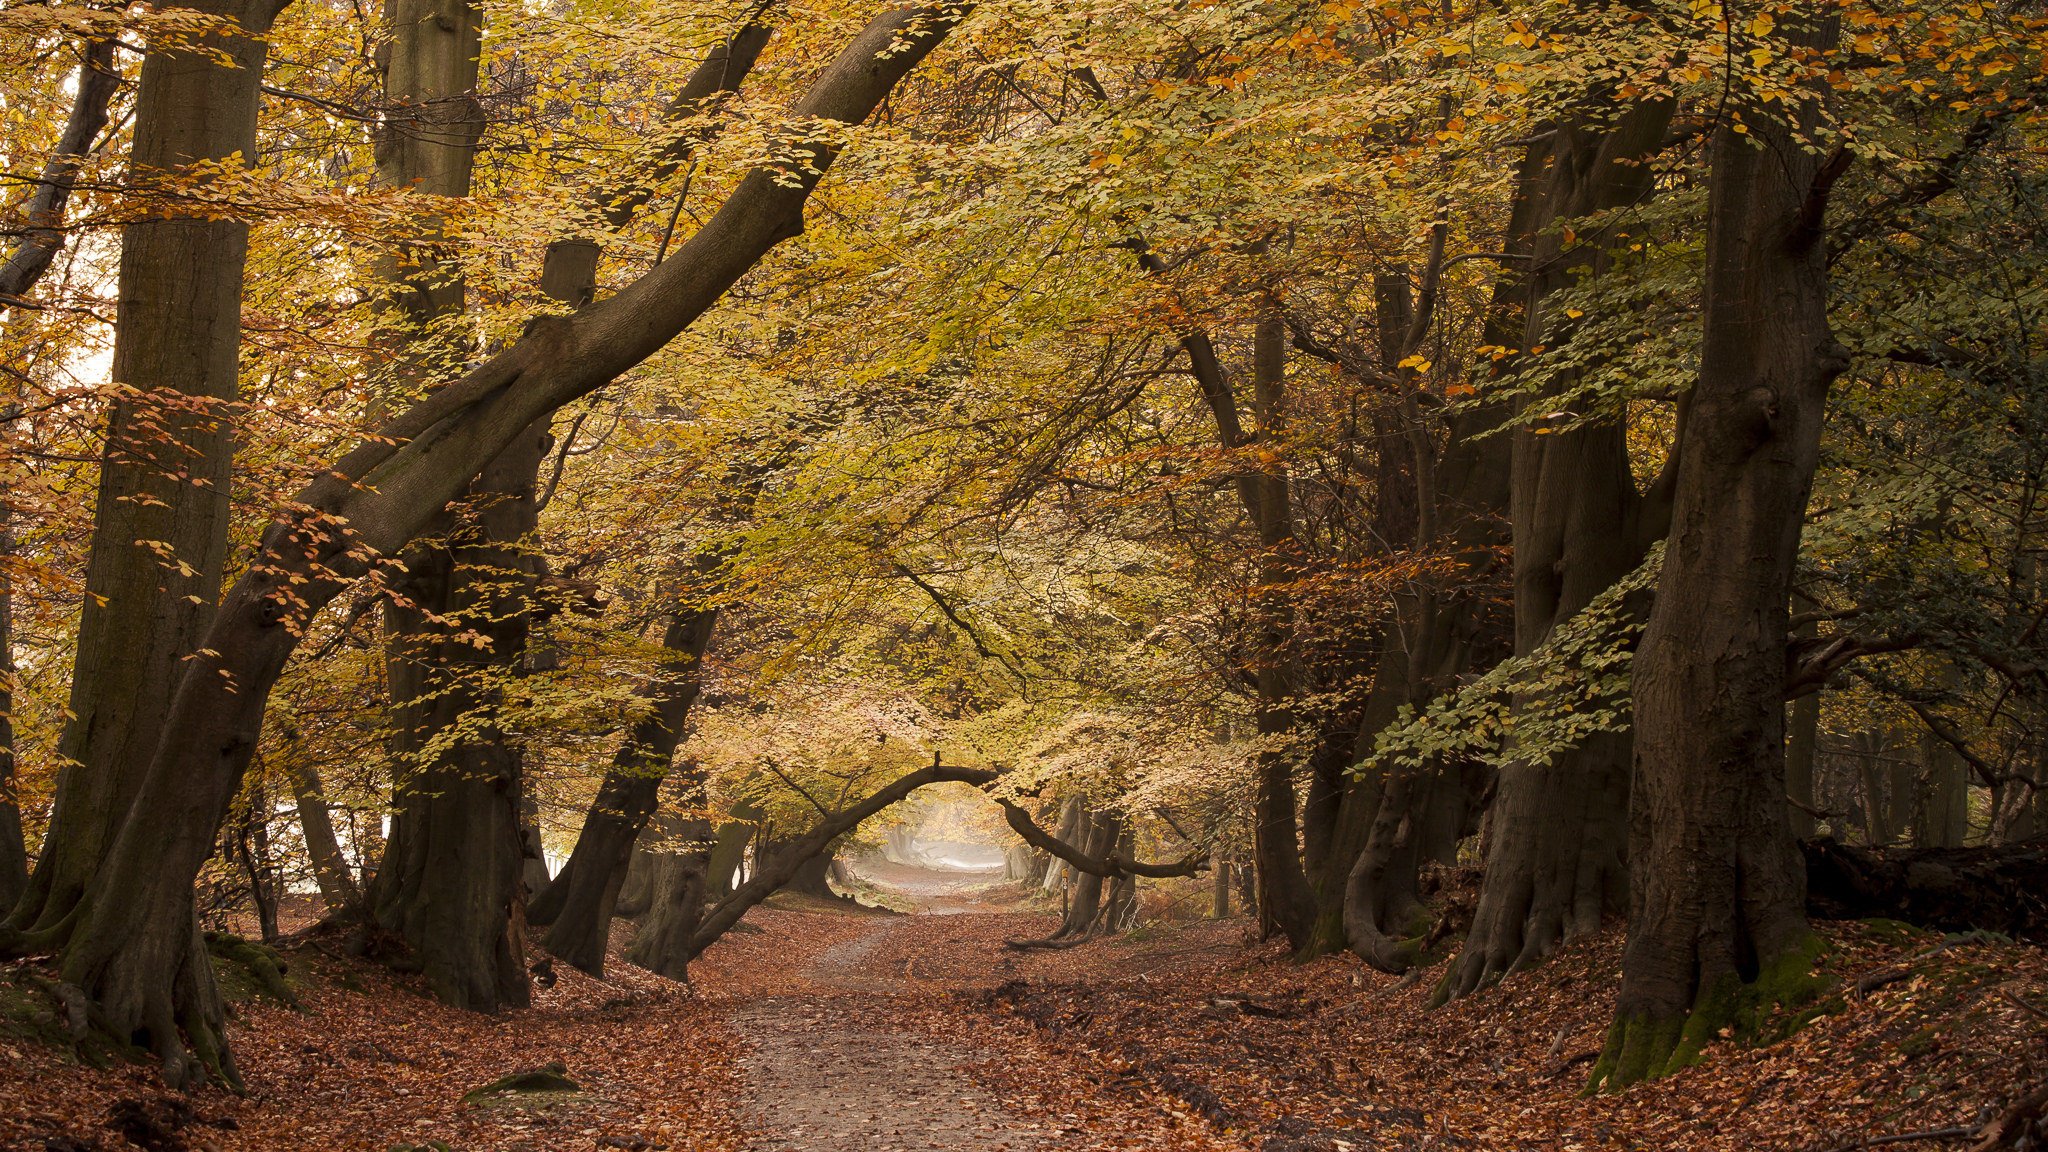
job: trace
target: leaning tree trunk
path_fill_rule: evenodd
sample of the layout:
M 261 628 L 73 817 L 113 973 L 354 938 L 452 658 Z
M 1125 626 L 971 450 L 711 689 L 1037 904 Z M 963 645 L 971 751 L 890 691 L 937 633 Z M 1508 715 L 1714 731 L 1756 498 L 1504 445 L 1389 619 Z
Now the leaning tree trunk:
M 362 893 L 342 851 L 333 825 L 330 808 L 319 776 L 314 768 L 293 755 L 294 749 L 287 748 L 286 775 L 289 781 L 300 820 L 302 836 L 322 901 L 331 913 L 346 913 L 360 910 Z
M 801 170 L 780 165 L 750 172 L 675 255 L 614 296 L 588 304 L 569 317 L 538 318 L 513 344 L 440 386 L 312 476 L 264 535 L 247 568 L 223 598 L 201 643 L 183 667 L 129 818 L 123 821 L 62 944 L 62 974 L 116 1031 L 146 1028 L 171 1080 L 184 1082 L 209 1063 L 225 1063 L 212 996 L 210 965 L 189 963 L 195 882 L 259 738 L 265 703 L 312 618 L 366 572 L 373 557 L 398 555 L 501 452 L 545 414 L 617 377 L 689 327 L 770 249 L 801 230 L 804 205 L 839 153 L 837 139 L 799 126 L 795 142 L 810 159 Z M 958 23 L 962 9 L 895 9 L 872 20 L 824 70 L 795 109 L 795 125 L 862 122 Z M 181 1024 L 197 1057 L 178 1043 Z
M 623 742 L 605 776 L 564 870 L 532 906 L 532 921 L 551 926 L 544 943 L 551 953 L 593 976 L 602 976 L 609 930 L 634 847 L 655 808 L 689 712 L 701 688 L 700 666 L 716 625 L 716 607 L 680 607 L 670 617 L 663 640 L 666 666 L 640 693 L 653 707 Z
M 54 938 L 71 916 L 136 795 L 186 656 L 197 647 L 220 589 L 226 546 L 242 281 L 249 227 L 241 221 L 170 216 L 130 224 L 122 232 L 112 380 L 126 387 L 112 405 L 102 457 L 68 714 L 57 752 L 61 768 L 48 832 L 31 883 L 8 923 Z M 261 38 L 283 5 L 272 0 L 218 0 L 194 5 L 199 12 L 236 23 L 247 35 L 216 35 L 185 51 L 158 51 L 145 57 L 136 104 L 130 178 L 144 190 L 159 178 L 175 186 L 192 169 L 252 155 L 264 49 Z M 86 76 L 85 88 L 112 81 Z
M 108 106 L 122 79 L 115 65 L 115 40 L 98 38 L 84 43 L 72 110 L 22 215 L 26 226 L 5 262 L 0 264 L 0 310 L 25 297 L 48 270 L 65 243 L 64 214 L 79 171 L 109 120 Z
M 1629 850 L 1632 868 L 1631 922 L 1615 1021 L 1592 1081 L 1616 1088 L 1693 1062 L 1707 1042 L 1807 993 L 1818 941 L 1805 920 L 1802 862 L 1785 812 L 1783 716 L 1791 579 L 1818 452 L 1828 388 L 1845 364 L 1830 332 L 1824 214 L 1829 170 L 1810 134 L 1819 118 L 1815 102 L 1744 108 L 1747 135 L 1723 126 L 1712 141 L 1702 351 L 1686 427 L 1681 431 L 1673 520 L 1657 594 L 1633 669 L 1636 742 Z M 1779 54 L 1833 43 L 1834 17 L 1781 20 Z
M 1460 996 L 1547 956 L 1565 941 L 1597 931 L 1604 919 L 1624 910 L 1629 738 L 1626 733 L 1598 733 L 1567 749 L 1537 758 L 1511 756 L 1501 767 L 1496 786 L 1484 878 L 1465 945 L 1440 992 Z M 1563 430 L 1522 425 L 1515 430 L 1511 507 L 1515 580 L 1516 655 L 1529 656 L 1606 590 L 1637 567 L 1662 525 L 1635 488 L 1625 429 L 1619 421 L 1601 421 Z M 1602 275 L 1612 264 L 1609 229 L 1582 223 L 1595 214 L 1627 212 L 1653 194 L 1651 158 L 1662 145 L 1673 105 L 1657 101 L 1635 105 L 1608 126 L 1566 124 L 1551 143 L 1548 184 L 1537 220 L 1524 347 L 1558 347 L 1570 340 L 1571 321 L 1550 301 L 1554 293 L 1587 275 Z M 1542 706 L 1534 695 L 1518 694 L 1515 708 Z M 1583 232 L 1564 231 L 1576 221 Z
M 221 1003 L 197 928 L 191 889 L 199 861 L 210 851 L 240 777 L 213 792 L 208 821 L 182 830 L 190 868 L 147 853 L 138 861 L 172 888 L 100 882 L 122 853 L 123 831 L 131 826 L 162 830 L 178 824 L 178 800 L 158 795 L 143 803 L 150 766 L 174 705 L 173 687 L 189 674 L 219 588 L 226 536 L 232 440 L 228 425 L 236 392 L 241 286 L 249 230 L 239 221 L 172 217 L 132 223 L 123 231 L 113 377 L 136 388 L 114 404 L 103 459 L 73 685 L 71 714 L 59 751 L 67 765 L 32 885 L 9 922 L 35 926 L 28 947 L 68 941 L 62 960 L 63 980 L 86 991 L 108 1029 L 154 1049 L 170 1084 L 198 1083 L 210 1068 L 240 1084 L 220 1039 Z M 130 177 L 141 184 L 253 155 L 266 32 L 283 5 L 273 0 L 196 4 L 198 10 L 233 22 L 239 31 L 209 34 L 202 45 L 152 51 L 144 59 L 136 103 Z M 73 927 L 89 919 L 118 929 L 82 948 Z M 254 732 L 234 753 L 246 765 Z

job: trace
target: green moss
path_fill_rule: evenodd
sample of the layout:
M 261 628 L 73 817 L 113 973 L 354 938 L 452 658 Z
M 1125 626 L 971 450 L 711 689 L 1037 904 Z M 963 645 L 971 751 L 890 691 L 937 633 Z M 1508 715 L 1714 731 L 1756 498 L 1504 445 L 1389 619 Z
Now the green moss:
M 1894 919 L 1881 917 L 1871 917 L 1859 921 L 1868 936 L 1877 941 L 1899 944 L 1908 943 L 1925 934 L 1925 930 L 1908 923 Z
M 534 1098 L 559 1099 L 581 1092 L 581 1086 L 567 1076 L 565 1064 L 552 1062 L 539 1068 L 510 1074 L 465 1094 L 463 1100 L 471 1104 L 492 1104 L 513 1097 L 526 1098 L 523 1102 L 532 1103 Z
M 301 1007 L 291 983 L 286 979 L 287 963 L 274 948 L 233 934 L 208 932 L 205 938 L 208 949 L 216 960 L 216 977 L 224 997 L 233 1003 L 266 997 L 296 1009 Z
M 54 984 L 39 976 L 30 975 L 26 978 L 0 979 L 0 1039 L 38 1045 L 55 1051 L 77 1062 L 98 1069 L 110 1068 L 119 1060 L 142 1060 L 147 1054 L 92 1027 L 81 1037 L 73 1037 L 66 1010 L 54 994 Z
M 1663 1020 L 1646 1014 L 1617 1017 L 1584 1092 L 1621 1089 L 1637 1082 L 1666 1075 L 1700 1061 L 1707 1045 L 1724 1036 L 1746 1045 L 1774 1043 L 1789 1036 L 1823 1013 L 1830 1002 L 1821 998 L 1830 983 L 1815 970 L 1827 946 L 1817 934 L 1809 934 L 1765 963 L 1754 980 L 1745 982 L 1733 972 L 1700 989 L 1690 1010 L 1682 1016 Z

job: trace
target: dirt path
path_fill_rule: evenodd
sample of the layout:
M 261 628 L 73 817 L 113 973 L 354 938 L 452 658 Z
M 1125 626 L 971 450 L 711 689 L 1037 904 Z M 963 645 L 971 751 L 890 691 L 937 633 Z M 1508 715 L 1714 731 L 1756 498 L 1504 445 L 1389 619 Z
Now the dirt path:
M 744 1001 L 729 1018 L 748 1046 L 741 1064 L 747 1080 L 746 1117 L 762 1130 L 747 1146 L 751 1152 L 835 1152 L 857 1148 L 883 1152 L 935 1149 L 969 1152 L 1019 1152 L 1040 1147 L 1034 1125 L 1007 1111 L 974 1082 L 967 1069 L 1000 1053 L 964 1043 L 942 1043 L 901 1025 L 906 1000 L 918 991 L 915 981 L 880 958 L 893 951 L 887 944 L 912 918 L 895 916 L 868 919 L 862 929 L 818 952 L 802 970 L 803 992 Z M 982 873 L 944 874 L 894 866 L 886 880 L 931 914 L 982 911 L 975 892 L 990 879 Z

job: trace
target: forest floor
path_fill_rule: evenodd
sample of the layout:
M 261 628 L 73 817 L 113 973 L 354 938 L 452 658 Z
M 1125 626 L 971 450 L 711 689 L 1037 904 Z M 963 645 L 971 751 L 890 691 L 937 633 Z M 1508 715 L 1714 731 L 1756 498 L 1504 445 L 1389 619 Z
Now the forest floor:
M 1612 1005 L 1618 935 L 1570 949 L 1544 968 L 1442 1009 L 1429 1010 L 1427 981 L 1395 981 L 1341 958 L 1293 964 L 1275 947 L 1248 943 L 1244 921 L 1173 923 L 1064 951 L 1013 951 L 1005 941 L 1042 936 L 1054 922 L 984 876 L 921 876 L 876 867 L 865 878 L 931 915 L 902 915 L 789 897 L 759 910 L 696 964 L 687 989 L 616 962 L 603 983 L 569 971 L 528 1010 L 488 1018 L 440 1008 L 409 981 L 304 942 L 287 950 L 300 1009 L 242 992 L 231 1031 L 249 1092 L 168 1096 L 145 1067 L 84 1068 L 36 1038 L 55 1024 L 26 970 L 0 968 L 0 1148 L 52 1152 L 454 1149 L 459 1152 L 697 1149 L 722 1152 L 1170 1149 L 1192 1152 L 1363 1152 L 1368 1149 L 1789 1149 L 1835 1152 L 1918 1131 L 1939 1134 L 1887 1148 L 1971 1148 L 1978 1126 L 2048 1080 L 2048 954 L 1998 940 L 1949 939 L 1883 922 L 1828 926 L 1827 971 L 1841 989 L 1816 1022 L 1771 1046 L 1714 1045 L 1703 1065 L 1622 1095 L 1579 1096 Z M 497 1077 L 559 1061 L 577 1092 L 476 1094 Z

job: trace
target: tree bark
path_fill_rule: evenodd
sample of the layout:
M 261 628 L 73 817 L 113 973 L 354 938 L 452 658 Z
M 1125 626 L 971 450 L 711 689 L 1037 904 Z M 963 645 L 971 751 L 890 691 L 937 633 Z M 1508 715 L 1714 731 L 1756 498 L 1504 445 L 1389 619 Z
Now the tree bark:
M 1545 958 L 1565 941 L 1597 931 L 1605 918 L 1626 908 L 1626 819 L 1631 741 L 1627 733 L 1602 733 L 1542 759 L 1509 756 L 1497 779 L 1484 879 L 1466 942 L 1440 992 L 1459 996 Z M 1514 431 L 1512 497 L 1516 656 L 1530 656 L 1606 589 L 1635 569 L 1664 525 L 1637 490 L 1630 466 L 1626 427 L 1619 421 L 1598 421 L 1563 430 L 1523 424 Z M 1552 144 L 1546 195 L 1535 226 L 1528 315 L 1521 346 L 1556 348 L 1570 340 L 1571 321 L 1551 301 L 1555 292 L 1609 268 L 1610 227 L 1582 223 L 1596 213 L 1625 211 L 1653 195 L 1651 158 L 1662 145 L 1674 106 L 1667 100 L 1638 104 L 1602 128 L 1585 122 L 1561 126 Z M 1561 380 L 1551 394 L 1571 387 Z M 1548 394 L 1527 403 L 1548 404 Z M 1568 232 L 1574 221 L 1585 233 Z
M 658 804 L 660 791 L 701 685 L 700 667 L 715 627 L 716 607 L 682 606 L 670 616 L 663 639 L 668 666 L 640 690 L 653 709 L 638 722 L 615 756 L 562 873 L 534 903 L 529 919 L 551 927 L 543 943 L 550 952 L 590 975 L 601 976 L 610 924 L 635 844 Z
M 0 269 L 0 310 L 26 297 L 54 261 L 64 244 L 63 216 L 80 167 L 89 156 L 108 121 L 108 105 L 121 80 L 115 65 L 115 43 L 110 38 L 85 42 L 72 107 L 59 140 L 23 213 L 25 226 L 16 245 Z
M 1819 122 L 1817 101 L 1793 98 L 1783 105 L 1743 107 L 1747 135 L 1722 124 L 1712 144 L 1701 360 L 1680 440 L 1674 514 L 1656 600 L 1634 664 L 1633 697 L 1636 739 L 1631 807 L 1631 923 L 1615 1020 L 1592 1082 L 1615 1088 L 1689 1064 L 1724 1027 L 1753 1027 L 1760 1014 L 1806 995 L 1818 944 L 1805 919 L 1803 866 L 1785 815 L 1783 714 L 1792 572 L 1818 454 L 1827 392 L 1846 364 L 1830 330 L 1824 221 L 1827 162 L 1807 138 Z M 1836 39 L 1836 17 L 1797 16 L 1780 22 L 1778 49 L 1826 47 Z
M 289 780 L 300 819 L 302 835 L 322 901 L 331 913 L 349 913 L 361 910 L 362 893 L 340 847 L 320 778 L 313 767 L 290 753 L 288 748 L 285 772 Z
M 1476 813 L 1460 806 L 1477 802 L 1470 765 L 1431 764 L 1419 771 L 1432 776 L 1455 771 L 1457 788 L 1442 788 L 1433 780 L 1419 787 L 1410 769 L 1398 780 L 1367 764 L 1376 739 L 1406 705 L 1423 707 L 1472 668 L 1491 663 L 1505 646 L 1504 627 L 1491 605 L 1502 563 L 1510 474 L 1509 439 L 1497 433 L 1507 410 L 1498 403 L 1463 407 L 1451 417 L 1442 451 L 1425 466 L 1426 442 L 1411 447 L 1414 471 L 1431 477 L 1427 489 L 1416 492 L 1416 548 L 1442 551 L 1453 559 L 1449 579 L 1418 581 L 1396 597 L 1394 615 L 1367 700 L 1353 755 L 1354 768 L 1340 804 L 1329 865 L 1322 878 L 1318 931 L 1308 953 L 1347 947 L 1384 970 L 1403 971 L 1414 958 L 1398 937 L 1419 906 L 1419 867 L 1433 852 L 1417 852 L 1407 842 L 1407 828 L 1421 823 L 1424 803 L 1436 803 L 1434 826 L 1464 826 Z M 1525 153 L 1518 172 L 1502 249 L 1511 256 L 1498 275 L 1487 307 L 1483 339 L 1499 347 L 1519 340 L 1527 304 L 1527 285 L 1516 267 L 1533 247 L 1539 199 L 1536 193 L 1548 150 L 1538 145 Z M 1382 310 L 1381 370 L 1397 374 L 1428 322 L 1429 307 L 1418 317 L 1404 277 L 1375 291 Z
M 28 879 L 26 847 L 20 812 L 13 722 L 13 695 L 17 672 L 13 654 L 13 602 L 11 577 L 5 565 L 0 565 L 0 912 L 12 908 L 26 887 Z M 14 553 L 11 509 L 0 507 L 0 560 Z
M 1822 839 L 1801 844 L 1807 882 L 1806 911 L 1814 918 L 1840 920 L 1882 917 L 1949 932 L 1990 931 L 2029 941 L 2048 939 L 2048 843 L 2038 840 L 2021 844 L 1975 847 L 1868 849 Z
M 112 405 L 102 457 L 67 723 L 58 745 L 59 777 L 48 834 L 29 888 L 7 922 L 53 941 L 62 932 L 134 801 L 186 656 L 196 647 L 219 591 L 226 548 L 232 407 L 236 400 L 241 288 L 249 227 L 240 221 L 178 216 L 172 204 L 165 217 L 128 225 L 122 233 L 112 379 L 125 387 Z M 252 156 L 264 52 L 262 37 L 283 5 L 269 0 L 210 0 L 194 9 L 237 25 L 246 35 L 213 34 L 194 49 L 151 51 L 142 66 L 130 160 L 131 179 L 144 188 L 234 156 Z M 95 71 L 80 81 L 87 88 L 111 82 Z M 207 49 L 226 53 L 233 66 L 207 55 Z
M 65 936 L 62 970 L 118 1029 L 145 1026 L 176 1083 L 210 1059 L 224 1060 L 217 1027 L 186 1028 L 200 1055 L 196 1064 L 178 1042 L 179 1005 L 194 1002 L 186 986 L 208 967 L 181 963 L 158 946 L 171 930 L 192 922 L 193 884 L 254 748 L 266 699 L 310 618 L 367 570 L 372 558 L 400 552 L 500 452 L 546 413 L 594 389 L 655 352 L 697 318 L 774 245 L 801 230 L 803 206 L 839 147 L 821 135 L 800 134 L 794 143 L 811 158 L 804 168 L 781 165 L 748 174 L 720 209 L 671 257 L 615 296 L 587 305 L 570 317 L 537 319 L 518 341 L 391 419 L 297 492 L 291 511 L 267 531 L 245 574 L 226 592 L 202 643 L 177 675 L 171 710 L 150 753 L 136 807 L 149 818 L 125 820 L 93 881 L 91 905 Z M 898 9 L 873 20 L 823 72 L 795 110 L 796 122 L 858 123 L 965 16 L 966 8 Z

